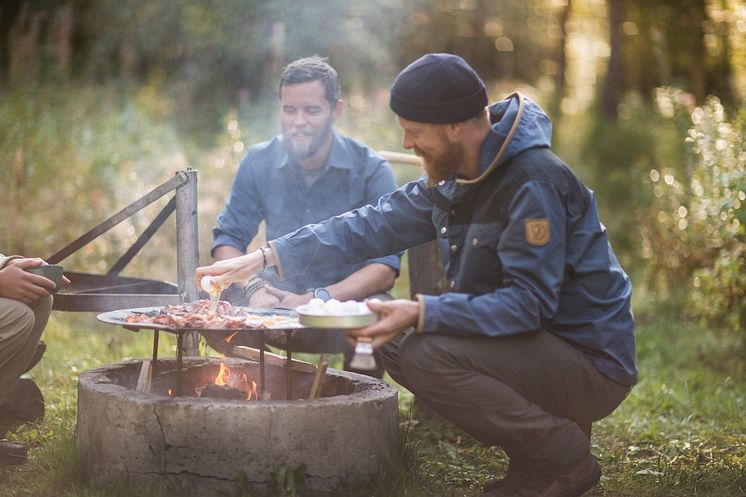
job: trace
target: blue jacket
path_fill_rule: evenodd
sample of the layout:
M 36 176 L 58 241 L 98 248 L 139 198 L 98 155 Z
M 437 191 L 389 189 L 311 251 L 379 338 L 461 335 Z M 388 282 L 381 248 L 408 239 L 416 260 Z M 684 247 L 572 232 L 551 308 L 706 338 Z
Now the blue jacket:
M 547 115 L 535 104 L 517 94 L 489 107 L 492 128 L 481 147 L 480 176 L 475 182 L 456 178 L 428 188 L 425 177 L 409 183 L 381 199 L 376 207 L 366 206 L 320 224 L 303 227 L 294 233 L 273 241 L 281 277 L 301 273 L 316 263 L 330 259 L 352 261 L 392 253 L 437 238 L 450 292 L 441 295 L 420 297 L 424 309 L 417 327 L 423 332 L 497 337 L 542 330 L 556 334 L 584 352 L 602 373 L 621 384 L 632 385 L 637 381 L 633 316 L 630 309 L 631 283 L 617 261 L 599 217 L 594 195 L 566 165 L 550 151 L 551 124 Z M 302 261 L 293 256 L 298 250 L 315 255 Z M 497 155 L 514 126 L 514 133 L 496 162 Z M 525 107 L 519 112 L 521 98 Z
M 308 224 L 318 222 L 367 204 L 376 204 L 381 196 L 394 190 L 396 185 L 391 166 L 376 153 L 361 143 L 334 131 L 332 146 L 325 165 L 325 172 L 308 189 L 297 165 L 290 162 L 280 137 L 252 146 L 241 163 L 234 179 L 230 196 L 225 208 L 218 217 L 218 224 L 213 230 L 214 239 L 212 249 L 222 245 L 232 246 L 243 252 L 256 234 L 262 220 L 266 220 L 267 240 L 277 238 Z M 273 270 L 261 275 L 275 286 L 301 294 L 310 288 L 328 286 L 342 280 L 367 264 L 376 263 L 386 264 L 398 272 L 400 253 L 366 261 L 346 262 L 330 259 L 320 262 L 301 275 L 279 282 Z M 305 258 L 306 254 L 295 253 L 296 257 Z

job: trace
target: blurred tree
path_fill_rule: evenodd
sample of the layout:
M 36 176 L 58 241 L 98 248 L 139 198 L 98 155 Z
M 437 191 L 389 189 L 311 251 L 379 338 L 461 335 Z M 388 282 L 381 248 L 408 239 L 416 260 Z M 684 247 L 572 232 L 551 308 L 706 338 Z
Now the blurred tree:
M 732 85 L 732 66 L 731 29 L 744 33 L 742 22 L 737 21 L 738 1 L 733 5 L 721 0 L 663 0 L 656 2 L 641 0 L 629 0 L 624 2 L 626 11 L 622 26 L 623 30 L 622 47 L 624 51 L 625 89 L 635 91 L 646 98 L 652 98 L 653 88 L 673 84 L 694 94 L 698 103 L 702 103 L 707 95 L 719 95 L 724 104 L 735 110 L 743 96 L 737 94 Z
M 189 115 L 218 116 L 237 103 L 254 103 L 274 96 L 277 73 L 291 59 L 316 53 L 329 57 L 344 76 L 367 90 L 387 85 L 399 69 L 427 51 L 447 51 L 464 56 L 486 80 L 504 79 L 566 90 L 568 64 L 582 63 L 594 72 L 598 58 L 608 62 L 603 89 L 597 90 L 604 113 L 612 119 L 620 98 L 632 91 L 649 101 L 655 87 L 672 83 L 695 94 L 699 100 L 716 93 L 727 106 L 735 108 L 743 97 L 734 88 L 734 61 L 744 56 L 733 50 L 733 43 L 744 30 L 737 0 L 607 0 L 606 16 L 599 0 L 566 0 L 414 0 L 404 3 L 393 0 L 319 0 L 313 3 L 290 0 L 171 0 L 165 3 L 152 0 L 5 0 L 0 8 L 0 77 L 5 85 L 21 80 L 41 81 L 53 74 L 102 82 L 113 78 L 151 85 L 171 98 L 180 123 L 190 123 Z M 564 47 L 569 42 L 584 43 L 582 61 L 568 61 Z M 600 21 L 609 25 L 598 33 L 578 31 Z M 576 69 L 582 81 L 589 80 L 588 69 Z M 599 47 L 605 44 L 599 37 L 608 39 L 608 53 Z
M 566 0 L 565 5 L 560 5 L 557 20 L 558 29 L 557 32 L 557 46 L 556 51 L 557 69 L 554 75 L 556 94 L 559 98 L 555 100 L 559 100 L 564 96 L 564 92 L 566 85 L 567 59 L 566 47 L 567 39 L 567 24 L 570 18 L 572 6 L 571 0 Z
M 622 85 L 622 61 L 621 46 L 622 26 L 624 14 L 623 7 L 623 0 L 607 0 L 609 15 L 609 40 L 610 52 L 607 69 L 602 91 L 601 104 L 601 113 L 603 117 L 612 122 L 616 122 L 618 115 L 619 96 Z

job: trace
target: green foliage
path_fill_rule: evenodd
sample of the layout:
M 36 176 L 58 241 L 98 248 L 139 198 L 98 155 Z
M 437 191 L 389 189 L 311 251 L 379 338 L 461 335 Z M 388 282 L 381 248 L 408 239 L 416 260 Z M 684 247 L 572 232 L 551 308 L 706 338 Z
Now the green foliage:
M 746 217 L 746 149 L 743 144 L 746 137 L 746 122 L 742 116 L 729 122 L 719 100 L 711 96 L 705 105 L 695 108 L 691 114 L 692 126 L 685 136 L 690 149 L 684 168 L 665 167 L 651 170 L 650 176 L 656 201 L 653 205 L 656 220 L 644 229 L 644 254 L 650 261 L 655 272 L 665 280 L 689 286 L 689 312 L 712 323 L 742 330 L 746 322 Z M 668 98 L 674 98 L 673 91 Z
M 238 475 L 235 482 L 235 491 L 232 492 L 227 489 L 225 485 L 221 485 L 217 488 L 216 492 L 221 495 L 228 497 L 257 497 L 258 495 L 254 489 L 252 484 L 245 472 L 241 471 Z
M 272 485 L 272 495 L 278 497 L 298 497 L 304 486 L 307 468 L 306 464 L 302 464 L 295 468 L 290 468 L 284 464 L 271 474 Z
M 64 83 L 16 89 L 5 94 L 0 103 L 0 163 L 4 164 L 0 182 L 5 213 L 0 218 L 0 237 L 3 253 L 20 253 L 31 256 L 48 256 L 174 174 L 176 169 L 184 166 L 184 158 L 178 150 L 179 142 L 172 130 L 156 122 L 158 115 L 155 99 L 145 86 L 139 91 L 120 90 L 114 87 L 87 88 Z M 104 236 L 105 243 L 91 245 L 65 262 L 66 266 L 83 268 L 89 272 L 104 272 L 145 227 L 146 216 L 155 216 L 152 206 Z
M 608 122 L 594 112 L 562 117 L 556 125 L 556 153 L 573 168 L 594 192 L 603 224 L 607 227 L 609 239 L 626 272 L 633 273 L 644 263 L 640 254 L 640 225 L 642 220 L 648 217 L 653 195 L 648 186 L 648 172 L 652 168 L 681 163 L 685 148 L 676 144 L 678 129 L 674 123 L 662 118 L 630 95 L 622 104 L 618 122 Z

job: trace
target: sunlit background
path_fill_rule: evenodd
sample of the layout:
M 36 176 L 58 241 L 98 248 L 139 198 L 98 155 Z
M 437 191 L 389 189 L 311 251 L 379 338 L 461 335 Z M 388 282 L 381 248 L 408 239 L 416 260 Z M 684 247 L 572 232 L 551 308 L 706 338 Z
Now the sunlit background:
M 617 414 L 594 426 L 594 451 L 604 463 L 604 495 L 710 495 L 726 497 L 744 494 L 744 352 L 746 348 L 746 115 L 746 4 L 741 0 L 332 0 L 2 0 L 0 12 L 0 253 L 47 257 L 188 166 L 198 170 L 200 262 L 210 263 L 211 228 L 227 197 L 236 168 L 249 146 L 279 133 L 277 80 L 285 63 L 314 53 L 327 57 L 339 72 L 346 109 L 338 128 L 378 150 L 401 152 L 401 133 L 388 107 L 388 88 L 401 68 L 427 52 L 450 52 L 463 56 L 485 79 L 492 102 L 517 89 L 542 105 L 553 120 L 553 148 L 593 190 L 616 252 L 633 281 L 641 381 Z M 76 380 L 81 371 L 125 358 L 149 356 L 151 337 L 96 323 L 94 314 L 54 312 L 46 333 L 48 353 L 32 374 L 47 398 L 47 420 L 12 434 L 33 447 L 29 465 L 0 474 L 0 495 L 130 496 L 126 485 L 96 493 L 81 482 L 75 447 Z M 482 482 L 504 468 L 504 454 L 473 443 L 449 427 L 435 430 L 410 417 L 411 395 L 401 391 L 402 431 L 412 428 L 421 446 L 419 457 L 402 466 L 402 478 L 382 476 L 376 491 L 362 488 L 355 496 L 395 495 L 480 495 Z M 105 274 L 166 204 L 166 196 L 61 262 L 68 271 Z M 170 219 L 121 274 L 176 282 L 175 226 Z M 393 164 L 400 185 L 422 174 L 415 165 Z M 407 297 L 407 274 L 403 270 L 395 293 Z M 161 339 L 161 355 L 173 355 L 173 339 Z
M 554 121 L 554 148 L 596 192 L 604 220 L 620 258 L 641 289 L 652 286 L 658 295 L 683 284 L 697 295 L 710 291 L 720 301 L 716 315 L 728 314 L 732 326 L 741 322 L 743 288 L 744 200 L 743 96 L 746 92 L 746 6 L 740 1 L 661 2 L 609 0 L 454 0 L 397 2 L 392 0 L 256 1 L 4 1 L 0 10 L 0 178 L 5 215 L 0 220 L 0 246 L 4 252 L 48 256 L 187 166 L 199 170 L 200 262 L 209 263 L 210 230 L 226 198 L 238 164 L 248 147 L 278 133 L 276 82 L 284 63 L 316 53 L 327 57 L 340 73 L 346 107 L 339 129 L 381 150 L 401 151 L 401 135 L 387 104 L 389 85 L 400 69 L 427 51 L 443 51 L 461 54 L 486 79 L 492 101 L 518 89 L 543 105 Z M 164 198 L 64 261 L 66 269 L 104 274 L 165 204 Z M 174 226 L 169 222 L 123 273 L 171 281 L 175 279 Z M 421 174 L 412 166 L 394 164 L 400 184 Z

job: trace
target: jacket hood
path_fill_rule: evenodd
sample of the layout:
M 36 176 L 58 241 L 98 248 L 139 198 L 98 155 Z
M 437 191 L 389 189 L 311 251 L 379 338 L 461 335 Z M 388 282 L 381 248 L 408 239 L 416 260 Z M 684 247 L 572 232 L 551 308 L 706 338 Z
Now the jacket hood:
M 520 153 L 533 148 L 550 146 L 552 128 L 550 119 L 540 106 L 520 93 L 517 92 L 488 107 L 489 116 L 491 124 L 491 130 L 483 142 L 480 154 L 479 177 L 470 180 L 458 179 L 458 183 L 467 184 L 479 182 L 488 174 L 502 164 L 508 162 Z

